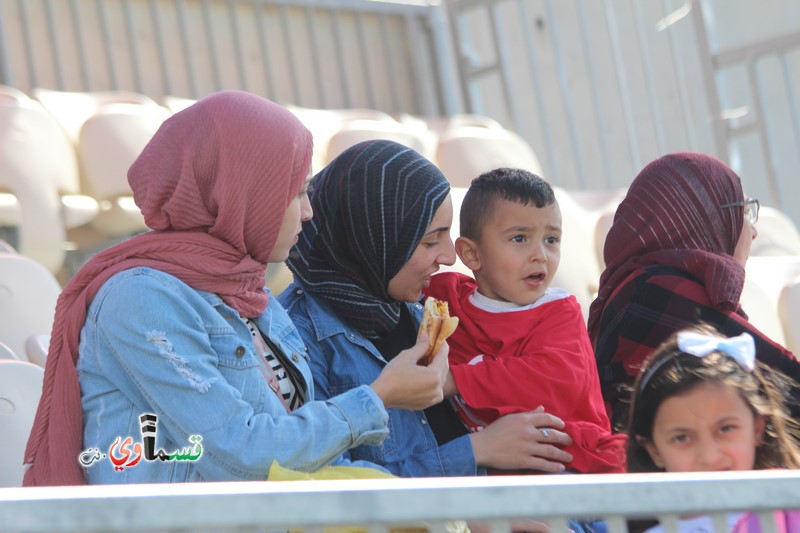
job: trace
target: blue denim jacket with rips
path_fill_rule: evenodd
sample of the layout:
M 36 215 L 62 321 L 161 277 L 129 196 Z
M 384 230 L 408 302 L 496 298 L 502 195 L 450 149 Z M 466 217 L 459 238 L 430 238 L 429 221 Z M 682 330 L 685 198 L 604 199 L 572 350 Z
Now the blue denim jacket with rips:
M 338 318 L 330 307 L 311 295 L 296 281 L 278 296 L 308 347 L 315 388 L 318 397 L 327 399 L 352 391 L 371 383 L 376 379 L 387 363 L 372 342 Z M 380 465 L 395 475 L 404 477 L 469 476 L 484 472 L 484 468 L 478 469 L 469 436 L 465 435 L 439 446 L 423 412 L 398 409 L 388 409 L 390 436 L 380 445 L 360 445 L 345 452 L 345 459 L 367 461 Z M 417 303 L 408 303 L 409 310 L 417 327 L 422 317 L 422 306 Z
M 167 273 L 139 266 L 114 275 L 101 288 L 89 308 L 81 334 L 77 368 L 81 389 L 84 449 L 93 451 L 80 457 L 91 464 L 86 468 L 87 480 L 93 484 L 266 479 L 272 460 L 294 470 L 311 471 L 327 464 L 342 463 L 342 453 L 351 446 L 378 445 L 388 436 L 388 415 L 379 396 L 368 386 L 356 387 L 342 395 L 322 401 L 309 401 L 288 415 L 280 400 L 267 384 L 246 321 L 215 294 L 194 289 Z M 268 309 L 252 321 L 285 355 L 285 364 L 292 365 L 305 383 L 308 401 L 315 397 L 306 347 L 281 304 L 270 294 Z M 157 416 L 155 448 L 171 458 L 134 461 L 143 438 L 140 416 L 149 413 Z

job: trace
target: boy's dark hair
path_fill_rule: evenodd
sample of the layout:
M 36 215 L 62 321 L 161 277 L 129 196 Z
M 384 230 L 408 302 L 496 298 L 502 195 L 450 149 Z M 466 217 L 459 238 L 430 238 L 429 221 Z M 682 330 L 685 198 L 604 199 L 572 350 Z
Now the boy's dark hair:
M 628 427 L 628 472 L 653 472 L 662 470 L 655 465 L 640 439 L 652 442 L 653 424 L 659 407 L 667 398 L 688 392 L 701 383 L 712 382 L 722 384 L 736 391 L 754 414 L 762 416 L 765 422 L 765 429 L 761 444 L 756 450 L 755 469 L 783 468 L 800 469 L 800 435 L 797 423 L 789 413 L 789 391 L 794 384 L 792 380 L 780 372 L 758 361 L 754 370 L 750 373 L 732 358 L 718 351 L 701 358 L 681 351 L 677 344 L 677 332 L 657 348 L 644 364 L 635 382 Z M 684 330 L 719 337 L 724 337 L 710 325 L 702 325 Z
M 470 239 L 479 240 L 482 229 L 488 219 L 494 200 L 498 198 L 519 203 L 526 206 L 531 203 L 540 208 L 555 203 L 555 195 L 551 186 L 539 176 L 523 169 L 511 168 L 499 168 L 483 174 L 472 180 L 471 184 L 462 202 L 460 213 L 460 235 Z

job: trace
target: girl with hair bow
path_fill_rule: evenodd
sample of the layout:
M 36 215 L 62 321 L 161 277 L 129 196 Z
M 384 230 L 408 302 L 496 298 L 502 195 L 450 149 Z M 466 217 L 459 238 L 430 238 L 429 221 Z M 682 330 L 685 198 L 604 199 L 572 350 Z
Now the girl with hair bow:
M 753 337 L 748 332 L 732 338 L 723 337 L 707 325 L 680 331 L 660 346 L 646 362 L 635 383 L 629 418 L 628 472 L 672 472 L 735 471 L 779 468 L 800 469 L 800 435 L 796 421 L 790 417 L 787 392 L 792 381 L 785 375 L 757 360 Z M 756 513 L 731 513 L 728 517 L 729 531 L 742 533 L 761 531 Z M 709 516 L 702 516 L 680 520 L 679 532 L 695 531 L 712 522 Z M 776 513 L 776 522 L 785 524 L 788 532 L 800 527 L 800 511 Z M 660 525 L 646 531 L 652 533 L 663 531 Z

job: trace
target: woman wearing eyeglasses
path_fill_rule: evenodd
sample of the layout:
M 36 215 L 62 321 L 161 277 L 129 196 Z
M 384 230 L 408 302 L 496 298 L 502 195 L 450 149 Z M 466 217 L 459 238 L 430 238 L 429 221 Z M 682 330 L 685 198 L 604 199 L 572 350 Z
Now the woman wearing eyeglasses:
M 676 153 L 664 156 L 648 164 L 635 179 L 617 210 L 604 247 L 605 270 L 601 276 L 598 296 L 590 308 L 588 327 L 593 344 L 605 401 L 614 428 L 620 430 L 626 426 L 630 386 L 645 358 L 675 331 L 702 322 L 708 323 L 729 338 L 748 331 L 756 339 L 757 358 L 800 381 L 800 364 L 793 354 L 767 337 L 750 324 L 740 302 L 745 276 L 745 263 L 749 255 L 752 241 L 757 236 L 758 201 L 744 196 L 740 178 L 722 162 L 710 156 L 696 153 Z M 794 390 L 793 398 L 800 399 L 800 390 Z M 792 414 L 800 415 L 799 401 Z

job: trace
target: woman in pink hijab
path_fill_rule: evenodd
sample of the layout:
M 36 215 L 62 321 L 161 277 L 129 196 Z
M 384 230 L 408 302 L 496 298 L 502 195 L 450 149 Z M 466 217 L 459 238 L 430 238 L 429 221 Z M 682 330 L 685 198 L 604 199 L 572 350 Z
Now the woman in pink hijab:
M 265 480 L 273 461 L 292 469 L 311 471 L 338 461 L 345 450 L 363 444 L 378 444 L 388 435 L 386 407 L 423 408 L 441 401 L 446 361 L 427 367 L 416 366 L 425 349 L 422 342 L 407 350 L 374 381 L 323 402 L 315 401 L 306 348 L 283 308 L 263 284 L 267 262 L 283 262 L 296 242 L 302 223 L 313 216 L 307 195 L 312 147 L 311 134 L 287 109 L 253 94 L 227 90 L 207 97 L 167 119 L 128 171 L 129 183 L 150 231 L 101 252 L 88 262 L 64 289 L 57 305 L 41 398 L 25 456 L 27 486 L 218 480 Z

